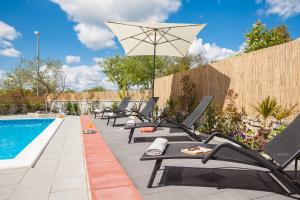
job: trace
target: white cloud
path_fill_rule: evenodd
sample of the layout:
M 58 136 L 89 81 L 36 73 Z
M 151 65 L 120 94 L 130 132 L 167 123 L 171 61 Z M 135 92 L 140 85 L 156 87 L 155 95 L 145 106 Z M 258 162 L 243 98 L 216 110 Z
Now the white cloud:
M 295 15 L 300 14 L 300 0 L 265 0 L 266 6 L 267 4 L 266 9 L 258 10 L 258 13 L 272 14 L 276 14 L 284 18 L 287 18 Z M 261 3 L 263 1 L 261 0 L 262 1 L 257 1 L 257 3 Z
M 17 57 L 22 53 L 14 48 L 10 47 L 11 48 L 0 49 L 0 54 L 1 56 L 12 57 Z
M 2 82 L 5 74 L 7 73 L 3 70 L 0 70 L 0 88 L 3 87 L 2 84 L 4 82 Z
M 18 57 L 21 53 L 20 51 L 16 50 L 13 46 L 11 42 L 12 41 L 19 37 L 21 34 L 18 32 L 17 32 L 15 28 L 9 25 L 2 21 L 0 21 L 0 56 L 13 57 Z
M 168 18 L 169 14 L 176 12 L 179 8 L 181 4 L 180 0 L 108 0 L 88 0 L 90 1 L 82 0 L 73 1 L 59 0 L 50 0 L 59 5 L 61 9 L 67 13 L 69 19 L 77 23 L 74 27 L 78 38 L 82 44 L 91 49 L 96 50 L 115 47 L 114 34 L 105 26 L 104 22 L 112 20 L 127 21 L 164 21 Z
M 65 58 L 67 64 L 76 63 L 80 63 L 81 61 L 80 56 L 67 55 Z
M 204 44 L 202 39 L 200 38 L 194 40 L 189 50 L 189 53 L 192 54 L 202 54 L 208 63 L 209 62 L 224 59 L 232 56 L 236 54 L 237 52 L 234 51 L 229 49 L 220 47 L 214 43 L 210 44 L 211 43 L 206 43 Z
M 97 50 L 106 48 L 110 48 L 115 46 L 114 35 L 112 32 L 105 28 L 100 27 L 96 25 L 91 25 L 82 23 L 78 23 L 73 29 L 77 32 L 77 36 L 80 42 L 84 44 L 87 47 L 93 50 Z
M 103 61 L 104 59 L 101 57 L 95 57 L 94 56 L 93 61 L 98 64 L 99 63 Z
M 7 24 L 2 21 L 0 21 L 0 38 L 1 38 L 12 41 L 13 40 L 17 38 L 17 37 L 21 35 L 19 34 L 21 33 L 17 32 L 15 28 Z
M 66 86 L 67 88 L 71 88 L 78 91 L 86 89 L 92 87 L 96 86 L 101 85 L 108 89 L 114 89 L 112 86 L 104 81 L 105 77 L 105 76 L 101 69 L 98 65 L 81 65 L 75 66 L 63 65 L 63 70 L 66 76 Z

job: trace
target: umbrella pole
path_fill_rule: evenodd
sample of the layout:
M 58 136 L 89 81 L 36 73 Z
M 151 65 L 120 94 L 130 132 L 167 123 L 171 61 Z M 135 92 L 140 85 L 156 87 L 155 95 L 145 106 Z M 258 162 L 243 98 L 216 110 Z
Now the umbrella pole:
M 156 31 L 158 30 L 154 29 L 154 47 L 153 62 L 153 67 L 152 82 L 152 97 L 154 97 L 154 87 L 155 77 L 156 61 L 156 44 L 157 46 L 156 41 Z

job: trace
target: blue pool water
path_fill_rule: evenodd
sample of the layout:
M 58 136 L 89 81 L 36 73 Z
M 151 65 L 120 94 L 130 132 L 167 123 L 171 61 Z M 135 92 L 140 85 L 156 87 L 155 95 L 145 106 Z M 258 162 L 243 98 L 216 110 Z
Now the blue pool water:
M 9 159 L 13 159 L 30 143 L 51 123 L 55 120 L 53 119 L 21 119 L 19 120 L 0 120 L 0 160 Z

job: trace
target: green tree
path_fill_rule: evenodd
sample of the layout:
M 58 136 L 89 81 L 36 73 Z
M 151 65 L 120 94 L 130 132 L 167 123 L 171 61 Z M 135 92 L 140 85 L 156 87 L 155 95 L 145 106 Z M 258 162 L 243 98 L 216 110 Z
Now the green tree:
M 5 74 L 4 75 L 2 83 L 3 87 L 2 85 L 4 91 L 7 91 L 7 93 L 16 93 L 20 95 L 17 95 L 24 98 L 27 96 L 31 94 L 34 86 L 34 80 L 33 75 L 31 70 L 27 65 L 25 60 L 21 60 L 21 62 L 17 64 L 17 66 L 10 71 Z
M 253 25 L 251 30 L 245 34 L 246 44 L 244 50 L 245 52 L 249 52 L 268 47 L 284 43 L 292 40 L 288 31 L 288 27 L 284 25 L 280 25 L 271 29 L 268 29 L 265 24 L 264 24 L 260 21 L 258 21 Z
M 150 89 L 152 81 L 153 69 L 153 56 L 133 56 L 129 57 L 121 56 L 116 56 L 104 60 L 100 65 L 107 76 L 109 81 L 117 85 L 121 95 L 126 97 L 126 92 L 130 87 L 135 86 L 139 87 L 141 89 Z M 168 57 L 162 57 L 158 56 L 156 59 L 156 71 L 155 73 L 156 77 L 159 77 L 171 74 L 189 69 L 190 67 L 202 65 L 204 62 L 202 55 L 190 55 L 184 58 Z
M 106 90 L 103 86 L 99 85 L 101 86 L 97 86 L 89 88 L 84 90 L 84 92 L 97 92 L 106 91 Z
M 109 81 L 117 85 L 119 90 L 127 91 L 130 87 L 134 86 L 138 86 L 144 89 L 149 89 L 151 85 L 152 76 L 153 70 L 153 56 L 132 56 L 130 57 L 116 56 L 104 60 L 101 64 L 103 71 L 107 76 Z M 158 57 L 156 60 L 156 68 L 159 72 L 165 65 L 163 61 Z
M 38 75 L 38 81 L 40 84 L 41 91 L 43 92 L 43 96 L 45 97 L 46 110 L 49 111 L 54 100 L 56 100 L 63 92 L 65 88 L 65 75 L 63 71 L 61 62 L 57 60 L 52 59 L 42 60 L 43 67 L 40 70 L 39 74 Z

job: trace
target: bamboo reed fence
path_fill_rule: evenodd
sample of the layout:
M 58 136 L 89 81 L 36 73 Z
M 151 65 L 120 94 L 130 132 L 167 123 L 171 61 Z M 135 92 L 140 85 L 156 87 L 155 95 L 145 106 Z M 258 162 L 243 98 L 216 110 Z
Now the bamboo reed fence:
M 196 97 L 199 102 L 204 95 L 215 95 L 214 104 L 223 108 L 226 103 L 225 97 L 229 89 L 233 89 L 239 96 L 236 102 L 238 107 L 244 109 L 248 115 L 254 114 L 253 106 L 268 96 L 275 97 L 281 105 L 291 105 L 298 104 L 297 110 L 299 113 L 300 103 L 300 40 L 298 39 L 287 43 L 243 54 L 216 62 L 207 65 L 171 75 L 159 78 L 155 80 L 155 95 L 160 97 L 158 104 L 162 108 L 169 98 L 178 96 L 183 93 L 182 89 L 181 80 L 183 76 L 188 75 L 195 84 Z

